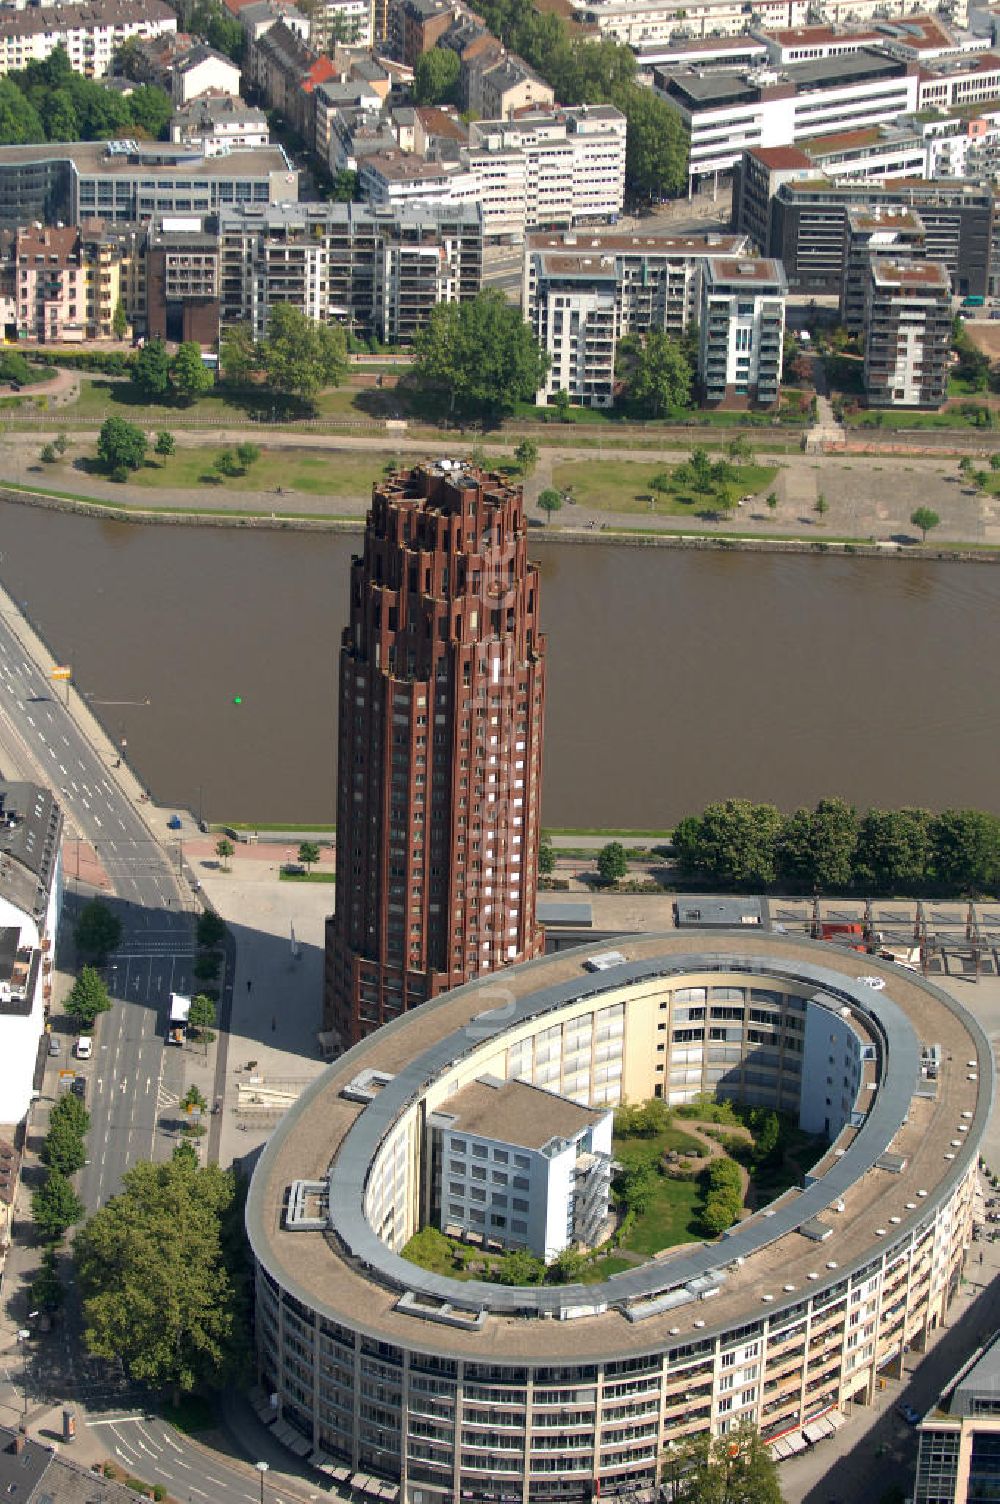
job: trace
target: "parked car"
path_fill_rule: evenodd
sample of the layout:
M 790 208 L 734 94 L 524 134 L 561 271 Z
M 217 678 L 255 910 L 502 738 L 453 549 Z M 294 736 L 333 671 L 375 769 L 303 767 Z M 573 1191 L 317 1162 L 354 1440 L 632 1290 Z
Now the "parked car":
M 93 1039 L 89 1036 L 82 1036 L 77 1039 L 75 1047 L 75 1054 L 77 1059 L 84 1060 L 88 1060 L 92 1058 L 93 1048 Z
M 81 1075 L 76 1075 L 71 1083 L 70 1090 L 83 1101 L 85 1101 L 86 1093 L 86 1078 Z
M 61 1040 L 56 1036 L 50 1034 L 48 1044 L 48 1056 L 58 1056 L 61 1052 Z

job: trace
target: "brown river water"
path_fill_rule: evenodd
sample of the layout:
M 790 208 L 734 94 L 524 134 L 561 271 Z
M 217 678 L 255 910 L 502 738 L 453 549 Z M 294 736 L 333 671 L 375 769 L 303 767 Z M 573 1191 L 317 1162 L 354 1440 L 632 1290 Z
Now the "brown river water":
M 543 571 L 542 613 L 549 642 L 544 823 L 554 827 L 662 828 L 710 800 L 734 795 L 770 800 L 787 809 L 835 793 L 862 804 L 972 805 L 1000 812 L 1000 568 L 995 565 L 558 544 L 535 540 Z M 85 693 L 158 801 L 203 811 L 209 820 L 327 823 L 333 819 L 337 648 L 346 613 L 347 567 L 359 535 L 150 526 L 98 520 L 0 503 L 0 578 Z

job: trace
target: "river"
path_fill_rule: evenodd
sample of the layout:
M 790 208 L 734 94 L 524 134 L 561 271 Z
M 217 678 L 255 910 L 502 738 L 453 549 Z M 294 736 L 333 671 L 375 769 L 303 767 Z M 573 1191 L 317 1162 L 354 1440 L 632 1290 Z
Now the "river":
M 836 793 L 863 805 L 969 805 L 1000 811 L 998 659 L 1000 655 L 1000 568 L 985 564 L 539 543 L 534 550 L 543 568 L 542 612 L 549 643 L 544 822 L 551 826 L 659 828 L 715 799 L 733 795 L 771 800 L 786 809 Z M 151 526 L 105 521 L 0 503 L 0 576 L 115 737 L 125 737 L 129 757 L 158 802 L 192 808 L 214 821 L 330 822 L 334 816 L 337 647 L 346 612 L 347 565 L 358 535 Z

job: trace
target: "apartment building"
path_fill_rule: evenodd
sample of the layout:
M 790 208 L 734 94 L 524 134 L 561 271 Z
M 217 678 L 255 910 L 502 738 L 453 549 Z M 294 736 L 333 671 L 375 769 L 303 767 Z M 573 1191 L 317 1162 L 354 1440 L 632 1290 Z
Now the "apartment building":
M 175 106 L 181 106 L 207 93 L 238 96 L 240 92 L 240 69 L 229 57 L 206 44 L 199 43 L 193 46 L 176 61 L 171 71 L 171 93 Z
M 372 47 L 375 40 L 375 0 L 320 0 L 311 13 L 311 43 L 317 51 L 327 51 L 333 45 Z
M 357 166 L 359 190 L 365 202 L 377 208 L 392 208 L 403 205 L 468 202 L 474 200 L 476 189 L 473 176 L 453 162 L 433 162 L 413 154 L 391 148 L 358 158 Z
M 864 319 L 864 382 L 869 407 L 937 408 L 944 402 L 947 386 L 947 368 L 952 329 L 951 284 L 947 268 L 938 262 L 908 262 L 877 256 L 870 261 Z
M 473 299 L 482 287 L 482 215 L 477 205 L 406 205 L 387 211 L 354 204 L 297 204 L 225 213 L 220 217 L 222 324 L 249 323 L 258 339 L 266 333 L 271 307 L 278 302 L 291 302 L 317 322 L 343 322 L 353 333 L 406 344 L 437 303 Z
M 698 377 L 705 405 L 733 407 L 775 407 L 779 399 L 785 312 L 786 282 L 781 263 L 770 259 L 708 258 L 702 275 L 699 320 Z
M 32 783 L 0 782 L 0 1041 L 0 1122 L 19 1124 L 28 1112 L 38 1067 L 40 1043 L 52 995 L 52 969 L 63 891 L 62 848 L 63 815 L 49 790 Z M 0 1151 L 8 1170 L 9 1156 Z
M 52 143 L 0 147 L 0 227 L 16 228 L 27 222 L 79 224 L 95 217 L 111 225 L 130 225 L 148 220 L 155 213 L 215 212 L 224 205 L 294 201 L 298 198 L 298 174 L 280 148 L 273 146 L 199 158 L 190 148 L 173 144 L 116 141 L 66 144 Z
M 692 191 L 705 181 L 731 171 L 747 148 L 792 146 L 804 138 L 835 133 L 895 120 L 899 114 L 917 108 L 919 75 L 918 64 L 898 60 L 874 48 L 862 48 L 857 51 L 782 68 L 753 70 L 738 77 L 727 71 L 674 72 L 658 67 L 653 70 L 655 91 L 679 114 L 689 139 L 689 185 Z
M 558 235 L 538 231 L 526 237 L 522 305 L 524 315 L 551 362 L 544 385 L 535 396 L 537 405 L 546 405 L 558 390 L 566 391 L 574 402 L 593 407 L 612 407 L 615 394 L 615 367 L 619 342 L 627 335 L 662 330 L 679 337 L 697 320 L 703 267 L 708 257 L 741 257 L 748 252 L 748 238 L 739 236 L 681 237 L 578 233 Z
M 431 1215 L 443 1232 L 492 1249 L 523 1249 L 548 1262 L 573 1245 L 591 1246 L 598 1238 L 609 1212 L 613 1112 L 590 1108 L 523 1081 L 505 1081 L 486 1075 L 467 1085 L 437 1108 L 428 1120 L 431 1153 L 441 1164 L 439 1203 Z
M 250 85 L 261 93 L 269 107 L 280 112 L 307 143 L 313 143 L 314 120 L 313 91 L 320 84 L 336 77 L 337 71 L 331 57 L 317 55 L 282 19 L 248 45 L 244 66 L 244 74 Z
M 248 105 L 241 98 L 228 95 L 205 95 L 176 110 L 170 122 L 170 138 L 172 142 L 196 147 L 205 156 L 270 145 L 270 133 L 266 115 L 262 110 Z
M 737 36 L 746 30 L 748 15 L 741 0 L 709 0 L 679 8 L 662 0 L 573 0 L 577 19 L 586 26 L 596 28 L 601 35 L 630 46 L 639 51 L 648 46 L 695 38 Z M 788 27 L 805 24 L 810 8 L 807 0 L 759 0 L 752 9 L 762 28 Z
M 967 1501 L 996 1499 L 1000 1490 L 1000 1334 L 996 1334 L 978 1350 L 954 1377 L 918 1426 L 918 1452 L 912 1504 L 963 1504 Z
M 146 229 L 142 246 L 146 271 L 146 331 L 149 335 L 176 341 L 194 341 L 206 347 L 214 346 L 219 334 L 220 245 L 217 216 L 204 215 L 156 216 Z
M 86 337 L 86 275 L 81 252 L 79 231 L 74 227 L 31 227 L 18 230 L 12 238 L 14 297 L 18 335 L 43 343 L 83 341 Z
M 101 78 L 110 73 L 113 59 L 125 41 L 135 38 L 146 40 L 177 32 L 176 13 L 160 0 L 87 0 L 87 3 L 50 5 L 4 13 L 0 19 L 0 74 L 23 69 L 29 62 L 43 60 L 60 47 L 64 48 L 73 69 L 89 78 Z
M 463 64 L 463 95 L 468 110 L 487 120 L 509 120 L 516 114 L 527 110 L 551 108 L 555 103 L 554 89 L 521 59 L 509 54 L 495 58 L 485 49 Z
M 392 0 L 389 10 L 393 55 L 412 68 L 423 54 L 433 49 L 452 23 L 457 12 L 450 0 Z
M 845 224 L 844 271 L 841 291 L 840 320 L 853 335 L 864 331 L 869 279 L 873 260 L 883 256 L 895 261 L 923 260 L 926 250 L 926 230 L 918 212 L 905 206 L 876 204 L 870 207 L 854 206 L 847 210 Z
M 949 180 L 934 181 L 836 182 L 819 178 L 814 181 L 786 182 L 779 186 L 769 208 L 767 254 L 782 261 L 790 288 L 805 292 L 839 292 L 844 274 L 845 217 L 849 207 L 888 204 L 912 207 L 919 214 L 926 231 L 926 258 L 946 264 L 955 296 L 986 295 L 990 290 L 995 215 L 993 194 L 987 184 Z M 734 226 L 738 230 L 745 227 L 742 219 Z
M 920 110 L 958 108 L 993 101 L 1000 97 L 1000 55 L 987 53 L 980 56 L 951 57 L 922 65 L 920 74 L 917 103 Z
M 241 7 L 238 12 L 238 18 L 245 34 L 247 47 L 255 42 L 280 20 L 307 45 L 310 41 L 312 29 L 310 20 L 288 0 L 253 0 L 250 4 Z

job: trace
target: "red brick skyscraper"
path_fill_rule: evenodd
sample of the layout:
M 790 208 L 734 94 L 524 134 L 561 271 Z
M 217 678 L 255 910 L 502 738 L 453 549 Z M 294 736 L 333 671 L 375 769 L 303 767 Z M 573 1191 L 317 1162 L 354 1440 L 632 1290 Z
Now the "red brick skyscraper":
M 351 562 L 350 625 L 343 635 L 340 659 L 336 914 L 327 921 L 324 1020 L 347 1044 L 451 986 L 542 953 L 542 936 L 535 919 L 544 703 L 545 640 L 539 631 L 539 574 L 527 556 L 527 527 L 521 490 L 492 475 L 446 463 L 401 472 L 374 487 L 362 555 Z

